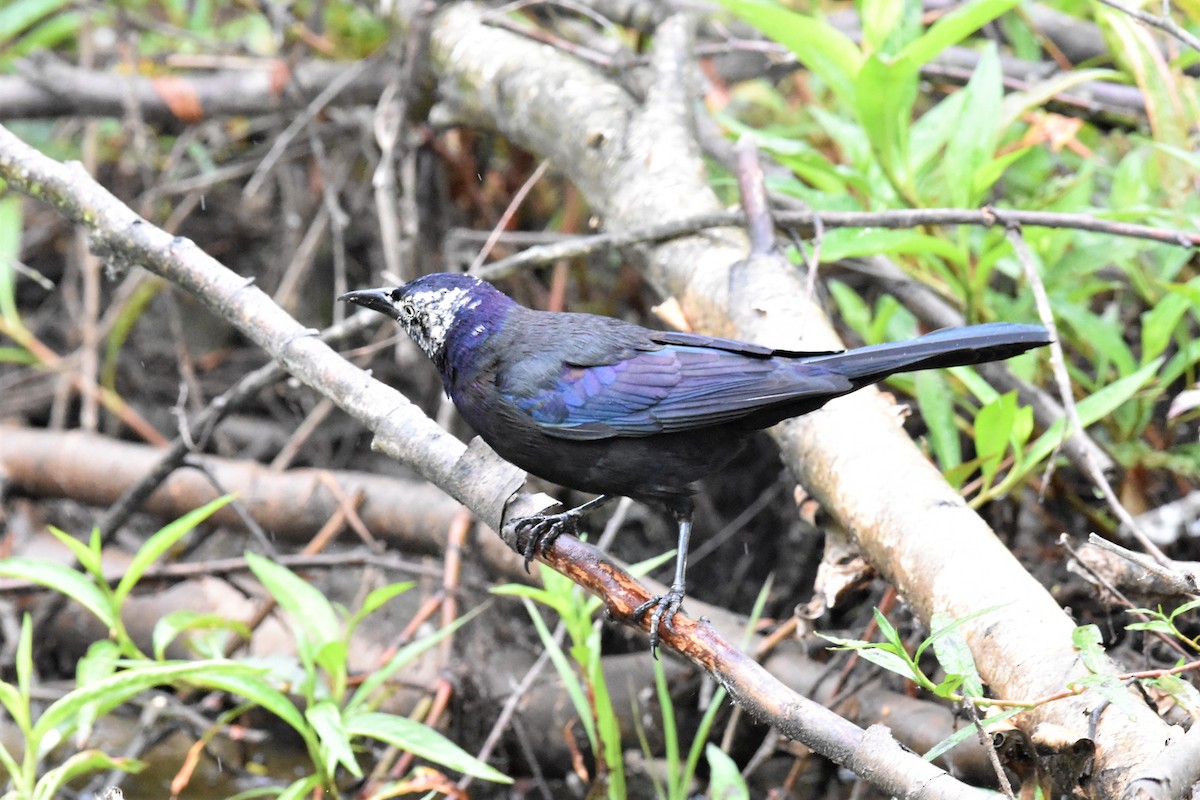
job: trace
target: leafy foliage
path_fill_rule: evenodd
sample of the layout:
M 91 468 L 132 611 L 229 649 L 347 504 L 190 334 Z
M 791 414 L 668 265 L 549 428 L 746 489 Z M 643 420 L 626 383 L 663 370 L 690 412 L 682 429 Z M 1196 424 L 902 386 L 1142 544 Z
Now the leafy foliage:
M 0 561 L 0 575 L 34 581 L 72 598 L 110 629 L 111 639 L 95 642 L 77 668 L 77 688 L 46 708 L 35 720 L 31 709 L 32 623 L 26 616 L 17 657 L 17 685 L 0 682 L 0 702 L 23 734 L 26 748 L 21 763 L 0 744 L 0 762 L 10 774 L 11 790 L 4 798 L 53 797 L 65 782 L 86 773 L 105 769 L 139 770 L 142 765 L 133 759 L 112 758 L 96 750 L 81 751 L 39 777 L 39 764 L 51 748 L 77 730 L 86 734 L 98 718 L 156 686 L 196 687 L 229 692 L 277 716 L 299 734 L 311 756 L 314 772 L 297 779 L 281 796 L 294 792 L 301 796 L 320 786 L 336 795 L 339 768 L 361 779 L 363 774 L 355 753 L 363 740 L 376 740 L 461 772 L 491 781 L 510 783 L 508 777 L 471 756 L 436 731 L 417 722 L 374 710 L 386 682 L 415 658 L 470 620 L 470 615 L 401 649 L 351 693 L 348 670 L 349 640 L 356 626 L 389 600 L 413 587 L 411 583 L 390 584 L 368 593 L 358 613 L 343 622 L 324 595 L 284 567 L 249 552 L 246 557 L 252 570 L 291 619 L 302 681 L 293 686 L 294 669 L 287 663 L 258 664 L 224 658 L 220 639 L 199 639 L 209 658 L 176 662 L 164 658 L 165 647 L 182 632 L 194 630 L 246 634 L 245 626 L 212 615 L 168 614 L 160 620 L 154 633 L 154 659 L 142 653 L 123 626 L 122 605 L 148 569 L 200 523 L 234 499 L 225 496 L 172 522 L 147 540 L 113 588 L 102 571 L 98 531 L 86 545 L 60 531 L 53 531 L 78 559 L 79 571 L 47 561 L 14 558 Z M 288 695 L 297 691 L 299 702 Z

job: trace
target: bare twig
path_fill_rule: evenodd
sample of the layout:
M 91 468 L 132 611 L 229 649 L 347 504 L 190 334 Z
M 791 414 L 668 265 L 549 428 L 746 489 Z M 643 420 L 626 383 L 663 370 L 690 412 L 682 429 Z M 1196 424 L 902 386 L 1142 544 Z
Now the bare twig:
M 470 267 L 469 272 L 476 272 L 490 253 L 500 235 L 505 230 L 515 213 L 534 186 L 545 174 L 549 167 L 549 160 L 543 160 L 529 177 L 525 181 L 514 195 Z
M 737 176 L 742 207 L 747 221 L 747 230 L 751 245 L 751 255 L 771 253 L 775 246 L 775 234 L 762 166 L 759 161 L 759 154 L 756 142 L 752 135 L 744 134 L 738 141 L 735 148 L 737 159 Z
M 798 229 L 805 234 L 816 232 L 818 222 L 823 229 L 870 228 L 906 229 L 930 225 L 973 225 L 985 227 L 1010 225 L 1082 230 L 1132 238 L 1144 239 L 1189 248 L 1200 247 L 1200 233 L 1127 223 L 1084 214 L 998 209 L 989 207 L 982 209 L 910 209 L 873 212 L 777 211 L 773 214 L 777 226 Z M 744 225 L 746 216 L 740 211 L 724 211 L 675 220 L 640 229 L 577 237 L 560 242 L 537 246 L 494 263 L 471 270 L 477 276 L 490 280 L 506 277 L 523 268 L 592 253 L 598 250 L 625 247 L 634 244 L 660 242 L 701 233 L 708 229 Z
M 1176 591 L 1182 594 L 1197 594 L 1200 590 L 1196 583 L 1196 575 L 1173 568 L 1174 562 L 1163 565 L 1106 539 L 1092 532 L 1089 536 L 1089 544 L 1113 554 L 1134 564 L 1140 569 L 1149 573 Z
M 1181 27 L 1168 17 L 1154 15 L 1142 10 L 1128 6 L 1114 0 L 1098 0 L 1103 4 L 1123 13 L 1149 26 L 1159 29 L 1193 50 L 1200 52 L 1200 39 Z
M 1072 435 L 1080 433 L 1084 430 L 1071 390 L 1070 382 L 1050 302 L 1040 278 L 1034 257 L 1023 237 L 1018 226 L 1008 223 L 1006 233 L 1024 270 L 1033 293 L 1041 321 L 1050 332 L 1051 342 L 1050 360 Z M 1084 465 L 1093 481 L 1102 493 L 1111 509 L 1148 553 L 1163 564 L 1169 564 L 1169 559 L 1143 532 L 1116 495 L 1099 465 L 1089 458 L 1085 458 Z M 1085 455 L 1091 451 L 1084 450 Z
M 304 111 L 296 116 L 284 131 L 279 134 L 243 189 L 242 197 L 251 197 L 259 191 L 267 176 L 278 160 L 284 153 L 294 137 L 323 109 L 341 92 L 374 65 L 373 59 L 364 59 L 353 64 L 337 76 L 305 107 Z

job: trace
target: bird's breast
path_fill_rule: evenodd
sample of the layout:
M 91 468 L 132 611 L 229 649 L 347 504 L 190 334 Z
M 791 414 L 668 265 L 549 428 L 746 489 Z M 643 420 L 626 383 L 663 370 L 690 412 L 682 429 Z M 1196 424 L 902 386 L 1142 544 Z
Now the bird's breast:
M 644 500 L 670 500 L 691 495 L 693 483 L 725 465 L 738 454 L 748 434 L 729 425 L 700 431 L 633 437 L 615 437 L 585 441 L 567 440 L 549 435 L 528 414 L 503 397 L 484 375 L 458 385 L 451 397 L 466 422 L 505 460 L 545 480 L 583 492 L 629 496 Z

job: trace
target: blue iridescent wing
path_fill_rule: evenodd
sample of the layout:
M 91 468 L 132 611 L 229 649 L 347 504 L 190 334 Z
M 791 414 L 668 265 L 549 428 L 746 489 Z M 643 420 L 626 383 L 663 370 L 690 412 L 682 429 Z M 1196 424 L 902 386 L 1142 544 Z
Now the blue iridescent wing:
M 671 333 L 673 342 L 693 340 L 696 344 L 676 343 L 644 351 L 626 351 L 625 357 L 606 364 L 558 364 L 546 371 L 536 385 L 501 387 L 507 399 L 536 422 L 546 432 L 560 439 L 585 440 L 686 431 L 738 420 L 765 408 L 794 402 L 806 397 L 829 397 L 849 391 L 849 381 L 833 372 L 770 356 L 767 348 L 749 350 L 741 343 Z

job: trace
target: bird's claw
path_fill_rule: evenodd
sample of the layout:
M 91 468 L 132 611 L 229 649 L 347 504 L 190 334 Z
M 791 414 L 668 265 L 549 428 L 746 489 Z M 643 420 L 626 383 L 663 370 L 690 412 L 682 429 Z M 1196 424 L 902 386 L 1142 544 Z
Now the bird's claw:
M 636 608 L 633 613 L 634 618 L 640 622 L 653 608 L 650 619 L 649 634 L 651 652 L 657 659 L 657 650 L 660 639 L 660 625 L 673 635 L 677 632 L 674 623 L 674 617 L 680 609 L 685 595 L 681 589 L 672 588 L 666 594 L 653 597 Z
M 538 552 L 545 554 L 558 537 L 564 533 L 576 535 L 578 531 L 579 515 L 572 510 L 555 514 L 542 514 L 516 518 L 512 523 L 518 538 L 523 532 L 527 537 L 523 552 L 525 571 L 530 572 L 530 565 Z

